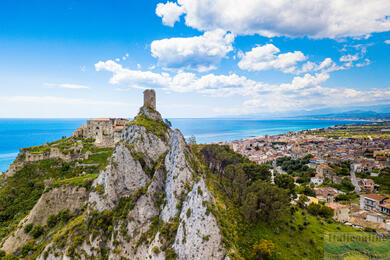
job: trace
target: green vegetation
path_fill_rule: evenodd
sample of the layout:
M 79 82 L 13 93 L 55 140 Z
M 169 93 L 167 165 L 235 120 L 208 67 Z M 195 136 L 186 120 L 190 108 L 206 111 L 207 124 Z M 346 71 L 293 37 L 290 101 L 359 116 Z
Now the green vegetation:
M 89 156 L 88 159 L 83 160 L 79 161 L 80 163 L 85 164 L 100 164 L 105 165 L 108 160 L 109 157 L 111 157 L 113 150 L 112 148 L 109 148 L 109 150 L 96 153 Z
M 136 117 L 135 117 L 133 121 L 132 121 L 126 124 L 129 125 L 137 125 L 145 127 L 147 131 L 149 131 L 163 140 L 167 141 L 167 130 L 169 126 L 161 120 L 159 122 L 148 118 L 147 116 L 141 113 Z M 150 109 L 152 108 L 147 108 Z
M 389 133 L 390 126 L 390 122 L 377 122 L 375 123 L 367 123 L 348 125 L 337 126 L 330 128 L 302 131 L 306 134 L 311 135 L 324 136 L 337 139 L 340 138 L 357 138 L 361 139 L 378 138 L 390 138 L 390 131 Z
M 278 178 L 277 185 L 272 185 L 266 180 L 253 178 L 253 183 L 243 168 L 235 166 L 246 162 L 245 158 L 241 158 L 227 147 L 212 145 L 196 145 L 191 147 L 198 156 L 204 159 L 205 164 L 210 166 L 211 171 L 207 171 L 207 186 L 214 195 L 215 199 L 215 204 L 206 203 L 208 211 L 215 215 L 223 237 L 223 242 L 228 250 L 231 259 L 323 259 L 324 233 L 329 232 L 353 232 L 357 233 L 355 229 L 332 220 L 333 210 L 322 205 L 306 207 L 302 203 L 301 208 L 289 205 L 289 195 L 292 188 L 290 176 Z M 313 191 L 309 186 L 301 186 L 302 191 L 310 195 Z M 233 174 L 228 171 L 234 172 L 236 177 L 231 181 Z M 244 197 L 240 200 L 240 191 Z M 229 188 L 225 183 L 234 186 Z M 257 176 L 252 172 L 249 176 Z
M 279 166 L 290 175 L 300 177 L 301 181 L 299 182 L 304 183 L 309 183 L 311 176 L 312 178 L 315 174 L 315 170 L 311 168 L 310 169 L 307 165 L 313 157 L 312 155 L 308 155 L 303 158 L 299 159 L 295 159 L 295 160 L 290 157 L 281 157 L 276 160 L 277 167 L 278 166 Z
M 108 157 L 112 154 L 113 148 L 102 148 L 93 146 L 93 140 L 86 139 L 65 138 L 43 146 L 30 147 L 24 149 L 32 152 L 43 152 L 52 147 L 58 147 L 62 149 L 83 145 L 84 152 L 90 151 L 97 154 L 93 154 L 86 160 L 81 163 L 89 163 L 96 164 L 96 166 L 77 166 L 77 161 L 66 162 L 59 159 L 49 159 L 27 164 L 13 175 L 7 178 L 0 176 L 0 210 L 0 239 L 4 238 L 14 230 L 15 230 L 19 222 L 26 216 L 36 203 L 45 190 L 45 182 L 48 186 L 46 190 L 63 185 L 82 186 L 89 189 L 94 179 L 98 176 L 98 172 L 105 167 L 108 161 Z M 23 160 L 23 157 L 19 156 L 17 160 Z
M 216 145 L 209 145 L 203 147 L 200 151 L 205 158 L 207 165 L 214 165 L 215 172 L 219 179 L 219 185 L 221 185 L 223 190 L 229 198 L 237 207 L 241 209 L 241 213 L 245 216 L 247 220 L 257 220 L 261 218 L 264 220 L 269 221 L 274 218 L 277 218 L 285 213 L 289 206 L 289 198 L 287 190 L 278 187 L 269 183 L 271 174 L 268 165 L 259 165 L 250 161 L 242 156 L 235 153 L 227 147 Z
M 98 174 L 88 174 L 80 176 L 62 180 L 59 180 L 55 182 L 55 186 L 60 186 L 66 184 L 66 185 L 77 186 L 85 187 L 88 190 L 91 186 L 95 178 L 96 179 L 98 176 Z
M 371 177 L 374 181 L 375 183 L 379 185 L 379 190 L 381 193 L 390 194 L 390 167 L 388 167 L 381 170 L 379 176 L 377 177 Z

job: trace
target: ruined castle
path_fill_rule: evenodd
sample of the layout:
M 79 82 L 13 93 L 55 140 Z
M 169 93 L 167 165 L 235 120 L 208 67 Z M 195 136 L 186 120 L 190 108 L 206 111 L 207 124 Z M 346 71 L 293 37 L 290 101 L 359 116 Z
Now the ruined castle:
M 95 144 L 103 146 L 113 146 L 120 138 L 121 133 L 125 125 L 129 120 L 122 118 L 98 118 L 94 119 L 87 120 L 87 125 L 84 124 L 71 134 L 72 136 L 78 138 L 80 137 L 85 138 L 91 138 L 95 139 Z
M 130 120 L 123 118 L 97 118 L 88 120 L 86 125 L 84 124 L 71 134 L 72 136 L 78 138 L 91 138 L 95 139 L 95 144 L 101 146 L 114 146 L 114 144 L 120 140 L 121 133 L 125 125 Z M 156 98 L 155 91 L 151 89 L 144 90 L 144 107 L 148 107 L 154 110 L 156 109 Z

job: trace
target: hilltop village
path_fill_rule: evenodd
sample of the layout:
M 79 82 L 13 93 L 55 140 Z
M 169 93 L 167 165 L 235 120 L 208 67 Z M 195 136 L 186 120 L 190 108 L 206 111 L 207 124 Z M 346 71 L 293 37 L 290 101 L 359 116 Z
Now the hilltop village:
M 295 133 L 290 133 L 272 136 L 266 136 L 228 142 L 220 142 L 219 145 L 228 145 L 236 152 L 259 164 L 268 164 L 272 165 L 273 178 L 278 175 L 284 175 L 291 176 L 296 187 L 297 193 L 306 194 L 307 199 L 306 203 L 322 203 L 334 209 L 334 218 L 339 221 L 355 227 L 371 228 L 381 230 L 390 230 L 390 135 L 390 122 L 342 126 L 337 126 L 321 129 L 307 130 Z M 311 189 L 315 192 L 303 192 Z

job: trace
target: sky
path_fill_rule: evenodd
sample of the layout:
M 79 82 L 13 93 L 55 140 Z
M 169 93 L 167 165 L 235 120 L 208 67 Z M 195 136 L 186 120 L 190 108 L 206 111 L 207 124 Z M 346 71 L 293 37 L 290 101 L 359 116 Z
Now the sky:
M 390 1 L 386 0 L 280 0 L 276 1 L 258 0 L 214 0 L 142 1 L 120 0 L 102 1 L 2 0 L 0 12 L 0 117 L 17 118 L 59 118 L 134 117 L 142 103 L 142 91 L 148 87 L 157 91 L 157 107 L 164 117 L 176 118 L 219 117 L 229 116 L 242 117 L 249 115 L 265 116 L 290 115 L 313 111 L 342 110 L 359 107 L 368 110 L 377 106 L 390 104 Z

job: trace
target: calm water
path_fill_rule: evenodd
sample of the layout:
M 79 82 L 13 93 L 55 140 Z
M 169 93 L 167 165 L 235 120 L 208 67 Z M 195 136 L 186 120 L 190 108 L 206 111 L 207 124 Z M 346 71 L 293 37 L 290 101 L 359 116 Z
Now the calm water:
M 261 136 L 266 134 L 271 135 L 306 129 L 321 128 L 339 124 L 346 124 L 357 123 L 352 121 L 310 120 L 248 120 L 226 119 L 170 119 L 174 127 L 180 129 L 185 136 L 195 135 L 198 143 L 207 143 L 219 141 L 228 141 L 246 138 L 256 136 Z M 86 122 L 86 119 L 0 119 L 0 172 L 5 171 L 15 158 L 20 148 L 38 145 L 57 140 L 64 136 L 70 136 L 73 131 L 82 124 Z

